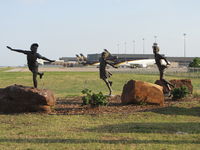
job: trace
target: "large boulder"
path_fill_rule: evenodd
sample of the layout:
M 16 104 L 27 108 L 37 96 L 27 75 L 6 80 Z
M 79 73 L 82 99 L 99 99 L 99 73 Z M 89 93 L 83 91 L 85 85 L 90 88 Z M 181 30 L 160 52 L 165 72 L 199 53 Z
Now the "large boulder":
M 178 80 L 172 79 L 174 80 L 170 80 L 170 84 L 171 82 L 175 87 L 176 88 L 180 88 L 178 87 L 184 86 L 188 88 L 190 94 L 194 93 L 193 92 L 193 87 L 192 83 L 190 79 L 182 79 Z
M 169 82 L 174 85 L 174 88 L 180 88 L 178 87 L 185 86 L 188 88 L 190 94 L 194 93 L 193 92 L 193 87 L 192 83 L 190 79 L 182 79 L 178 80 L 174 79 L 169 81 Z M 168 93 L 169 92 L 167 88 L 163 83 L 162 81 L 158 80 L 154 83 L 163 87 L 163 91 L 164 93 Z M 172 88 L 173 90 L 173 87 L 171 87 Z
M 21 85 L 12 85 L 0 90 L 0 112 L 6 113 L 10 113 L 29 112 L 49 112 L 51 111 L 51 107 L 55 105 L 56 101 L 56 100 L 53 93 L 51 91 L 44 89 L 39 89 L 30 87 L 26 87 Z
M 159 85 L 163 87 L 163 92 L 164 94 L 168 94 L 170 92 L 165 84 L 160 80 L 156 80 L 155 83 L 155 84 Z
M 164 100 L 163 89 L 161 86 L 154 84 L 146 82 L 133 80 L 131 80 L 127 82 L 128 83 L 124 85 L 123 90 L 121 97 L 121 101 L 123 104 L 138 103 L 145 103 L 156 104 L 163 105 L 164 104 Z

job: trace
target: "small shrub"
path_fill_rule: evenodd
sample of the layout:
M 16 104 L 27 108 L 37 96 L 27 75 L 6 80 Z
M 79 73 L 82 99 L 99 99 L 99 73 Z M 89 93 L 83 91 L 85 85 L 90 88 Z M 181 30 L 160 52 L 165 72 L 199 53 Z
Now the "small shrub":
M 189 94 L 189 91 L 187 87 L 185 86 L 180 86 L 182 87 L 173 89 L 172 93 L 173 97 L 174 100 L 181 99 L 185 97 Z
M 91 104 L 93 106 L 104 106 L 108 104 L 107 98 L 108 97 L 102 94 L 104 93 L 100 92 L 96 94 L 97 93 L 92 93 L 92 91 L 88 89 L 84 89 L 83 91 L 82 89 L 82 93 L 86 95 L 82 97 L 83 103 L 83 105 L 86 105 Z
M 82 94 L 86 94 L 87 95 L 82 97 L 83 103 L 83 105 L 87 105 L 91 103 L 90 102 L 92 98 L 92 91 L 88 89 L 84 89 L 83 91 L 82 89 Z
M 104 106 L 108 104 L 107 97 L 108 96 L 104 96 L 102 92 L 100 92 L 96 94 L 94 93 L 93 93 L 91 101 L 91 104 L 95 106 Z

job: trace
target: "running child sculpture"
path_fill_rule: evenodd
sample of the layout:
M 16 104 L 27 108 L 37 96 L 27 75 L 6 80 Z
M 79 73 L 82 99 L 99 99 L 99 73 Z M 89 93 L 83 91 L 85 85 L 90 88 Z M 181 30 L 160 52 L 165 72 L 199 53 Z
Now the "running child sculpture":
M 111 85 L 112 87 L 112 81 L 109 81 L 108 78 L 110 78 L 112 76 L 112 72 L 111 74 L 110 72 L 106 70 L 107 65 L 109 65 L 115 68 L 119 68 L 118 67 L 114 65 L 114 61 L 116 58 L 117 57 L 113 57 L 106 49 L 103 50 L 105 51 L 101 53 L 101 56 L 99 61 L 100 61 L 99 71 L 100 75 L 100 79 L 102 79 L 106 84 L 109 90 L 109 96 L 113 95 L 112 94 L 112 90 Z
M 30 48 L 30 51 L 17 49 L 14 49 L 8 46 L 6 47 L 9 49 L 12 51 L 13 51 L 25 54 L 26 56 L 27 54 L 27 64 L 30 71 L 32 72 L 33 76 L 33 83 L 35 88 L 37 88 L 37 75 L 39 75 L 41 80 L 42 76 L 43 78 L 44 73 L 38 71 L 38 62 L 35 60 L 40 59 L 46 60 L 50 62 L 56 62 L 53 60 L 51 60 L 47 58 L 42 56 L 38 53 L 37 54 L 37 50 L 39 46 L 37 43 L 33 43 Z
M 169 91 L 169 95 L 171 91 L 171 87 L 170 86 L 174 87 L 174 85 L 173 85 L 168 81 L 164 79 L 164 74 L 166 69 L 170 64 L 168 60 L 163 56 L 159 54 L 159 50 L 160 50 L 157 43 L 153 43 L 153 47 L 152 45 L 154 55 L 155 57 L 155 61 L 157 66 L 159 70 L 160 76 L 160 81 L 166 86 L 168 91 Z

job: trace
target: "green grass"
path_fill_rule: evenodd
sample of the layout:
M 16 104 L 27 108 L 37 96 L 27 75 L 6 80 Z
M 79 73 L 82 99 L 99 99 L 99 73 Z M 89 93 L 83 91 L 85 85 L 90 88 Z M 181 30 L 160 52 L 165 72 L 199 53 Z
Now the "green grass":
M 146 112 L 136 112 L 132 114 L 81 115 L 77 115 L 35 114 L 0 114 L 0 150 L 7 150 L 56 150 L 71 149 L 69 150 L 86 149 L 90 150 L 97 149 L 113 149 L 130 150 L 134 149 L 141 150 L 176 150 L 180 149 L 185 150 L 198 150 L 200 146 L 200 101 L 193 101 L 191 102 L 181 102 L 170 107 L 157 109 Z M 39 88 L 45 88 L 53 90 L 57 97 L 66 97 L 76 95 L 81 95 L 81 90 L 85 87 L 92 89 L 94 91 L 101 91 L 107 93 L 104 83 L 99 78 L 97 72 L 46 72 L 44 78 L 41 82 L 39 79 Z M 124 83 L 130 79 L 141 80 L 153 83 L 158 77 L 157 75 L 138 75 L 126 73 L 114 73 L 112 79 L 114 82 L 113 88 L 116 94 L 120 94 Z M 21 84 L 29 86 L 32 86 L 31 73 L 11 73 L 0 71 L 0 87 L 5 87 L 14 84 Z M 194 78 L 192 80 L 194 87 L 196 93 L 200 93 L 200 80 Z M 179 78 L 181 77 L 168 76 L 165 78 L 170 79 Z
M 98 72 L 45 72 L 44 78 L 41 81 L 38 77 L 38 88 L 44 88 L 49 89 L 53 91 L 57 97 L 77 96 L 81 95 L 81 90 L 85 88 L 88 88 L 97 93 L 101 91 L 105 94 L 107 94 L 108 90 L 104 82 L 100 79 L 99 80 L 99 76 Z M 123 90 L 123 86 L 128 80 L 132 79 L 137 80 L 142 80 L 148 82 L 154 83 L 158 78 L 158 75 L 147 75 L 128 73 L 114 73 L 114 75 L 110 78 L 113 82 L 113 87 L 114 93 L 112 94 L 121 94 L 122 88 Z M 1 88 L 14 84 L 20 84 L 28 86 L 33 86 L 32 81 L 32 76 L 31 72 L 4 72 L 5 70 L 4 68 L 2 72 L 0 69 L 0 88 Z M 192 78 L 192 80 L 194 87 L 194 91 L 198 93 L 199 92 L 200 94 L 200 80 L 197 78 Z M 172 79 L 181 79 L 181 77 L 169 76 L 165 78 L 169 80 Z
M 52 150 L 57 149 L 120 149 L 146 149 L 150 150 L 163 149 L 181 149 L 185 150 L 192 149 L 197 149 L 200 145 L 200 119 L 199 114 L 200 104 L 196 102 L 184 103 L 167 108 L 163 108 L 147 112 L 139 112 L 132 114 L 95 115 L 71 115 L 73 116 L 65 115 L 52 115 L 30 114 L 8 115 L 0 115 L 0 149 L 38 149 L 42 150 L 48 149 Z

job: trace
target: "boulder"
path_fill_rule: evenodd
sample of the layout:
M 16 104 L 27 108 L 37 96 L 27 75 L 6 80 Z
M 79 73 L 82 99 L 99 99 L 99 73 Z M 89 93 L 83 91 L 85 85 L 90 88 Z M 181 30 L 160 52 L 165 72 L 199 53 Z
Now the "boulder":
M 131 80 L 127 82 L 128 83 L 124 85 L 123 90 L 121 97 L 121 101 L 123 104 L 138 103 L 143 103 L 158 104 L 162 106 L 164 104 L 164 100 L 163 89 L 161 86 L 154 84 L 146 82 L 133 80 Z
M 7 113 L 11 113 L 30 112 L 49 112 L 51 111 L 51 107 L 55 105 L 56 104 L 56 100 L 54 96 L 53 92 L 50 91 L 45 89 L 39 89 L 31 87 L 27 87 L 20 85 L 12 85 L 0 90 L 0 112 Z
M 178 80 L 174 79 L 169 81 L 169 82 L 174 85 L 174 88 L 180 88 L 178 87 L 185 86 L 188 88 L 190 94 L 194 93 L 193 92 L 193 87 L 192 83 L 190 79 L 182 79 Z M 168 93 L 169 92 L 167 88 L 163 83 L 162 81 L 158 80 L 154 83 L 163 87 L 163 93 Z M 172 88 L 173 90 L 173 87 L 171 87 Z
M 163 87 L 163 92 L 164 94 L 168 94 L 169 92 L 169 91 L 166 85 L 160 80 L 156 80 L 155 83 L 155 84 L 159 85 Z M 172 87 L 171 86 L 171 88 L 172 88 Z
M 186 86 L 188 89 L 190 94 L 194 93 L 193 92 L 193 87 L 192 83 L 190 79 L 182 79 L 178 80 L 172 79 L 174 80 L 170 80 L 170 84 L 171 83 L 176 87 L 174 88 L 178 88 L 182 86 Z

